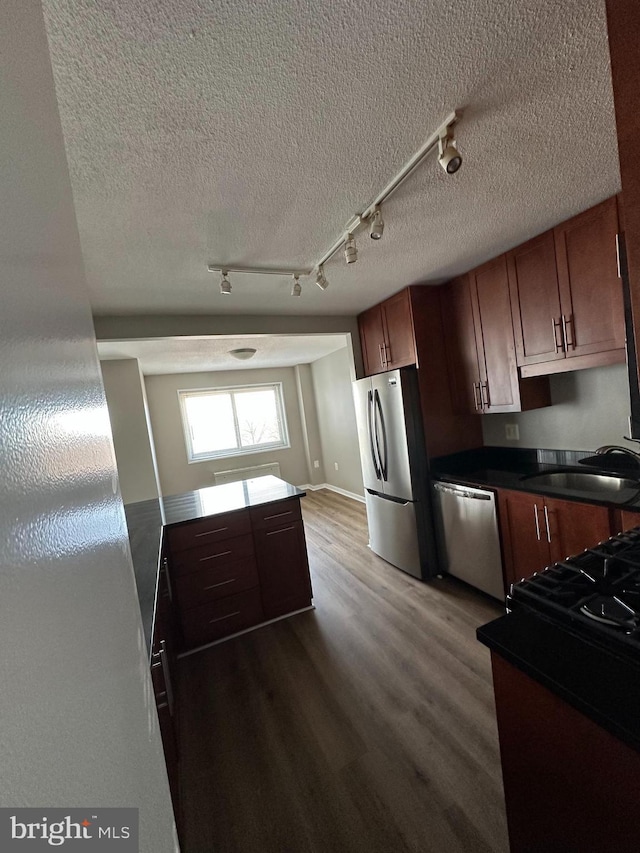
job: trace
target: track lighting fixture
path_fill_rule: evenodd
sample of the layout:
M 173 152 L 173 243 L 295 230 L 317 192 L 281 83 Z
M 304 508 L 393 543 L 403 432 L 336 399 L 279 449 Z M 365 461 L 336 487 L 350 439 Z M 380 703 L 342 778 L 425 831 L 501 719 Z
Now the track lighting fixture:
M 322 265 L 320 265 L 317 270 L 316 281 L 317 286 L 323 291 L 326 290 L 329 284 L 324 274 L 324 269 Z
M 379 206 L 375 206 L 371 219 L 370 232 L 370 238 L 374 240 L 379 240 L 383 236 L 384 226 L 384 222 L 382 216 L 382 212 Z
M 357 248 L 354 236 L 350 231 L 346 236 L 344 244 L 344 250 L 345 260 L 347 264 L 355 263 L 357 260 Z
M 387 200 L 424 161 L 428 156 L 437 150 L 438 162 L 447 174 L 456 174 L 462 163 L 462 156 L 456 147 L 454 136 L 454 129 L 461 116 L 461 112 L 453 111 L 446 118 L 440 126 L 432 132 L 422 145 L 362 212 L 356 214 L 344 227 L 340 235 L 310 269 L 299 268 L 289 269 L 266 267 L 233 267 L 226 265 L 224 269 L 219 263 L 210 263 L 207 268 L 211 272 L 221 272 L 220 293 L 231 294 L 231 285 L 227 278 L 228 273 L 243 273 L 251 275 L 260 275 L 293 276 L 293 283 L 291 289 L 291 296 L 301 296 L 302 288 L 299 281 L 300 277 L 311 276 L 314 269 L 316 273 L 315 282 L 322 291 L 327 290 L 328 282 L 324 274 L 324 266 L 343 248 L 346 263 L 351 264 L 357 262 L 358 256 L 355 234 L 365 223 L 369 224 L 370 239 L 377 240 L 383 238 L 384 224 L 381 207 Z
M 455 141 L 451 135 L 450 128 L 446 128 L 444 132 L 439 136 L 438 143 L 438 161 L 447 174 L 453 174 L 458 171 L 462 163 L 462 158 L 455 145 Z

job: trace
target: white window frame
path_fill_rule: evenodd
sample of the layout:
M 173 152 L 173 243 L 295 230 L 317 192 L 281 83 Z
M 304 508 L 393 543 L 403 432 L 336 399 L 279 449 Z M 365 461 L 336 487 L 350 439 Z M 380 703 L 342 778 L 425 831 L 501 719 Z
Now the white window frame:
M 247 385 L 222 386 L 218 387 L 179 389 L 177 393 L 181 414 L 188 463 L 192 464 L 204 461 L 250 455 L 290 448 L 288 427 L 287 422 L 282 381 L 270 383 L 258 383 Z M 235 403 L 233 392 L 267 388 L 274 389 L 278 422 L 282 441 L 248 447 L 240 447 L 229 450 L 196 454 L 193 451 L 190 426 L 188 419 L 185 403 L 186 398 L 190 396 L 198 396 L 224 394 L 231 394 L 231 398 L 236 436 L 239 444 L 240 440 Z

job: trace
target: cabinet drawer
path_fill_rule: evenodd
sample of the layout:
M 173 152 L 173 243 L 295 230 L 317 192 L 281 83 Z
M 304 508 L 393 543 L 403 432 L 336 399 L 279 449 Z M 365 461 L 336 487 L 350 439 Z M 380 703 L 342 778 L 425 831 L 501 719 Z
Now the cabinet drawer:
M 251 534 L 227 539 L 223 541 L 209 543 L 187 551 L 179 552 L 172 559 L 173 575 L 177 577 L 215 567 L 224 566 L 242 559 L 253 556 L 254 552 L 253 540 Z
M 259 582 L 256 563 L 252 556 L 245 559 L 222 565 L 214 565 L 207 569 L 191 573 L 177 578 L 176 583 L 179 604 L 181 611 L 202 605 L 208 602 L 218 600 L 247 590 L 257 586 Z
M 254 530 L 269 529 L 281 526 L 297 520 L 301 520 L 300 498 L 293 499 L 257 507 L 251 509 L 251 519 Z
M 264 620 L 259 588 L 255 588 L 238 594 L 188 610 L 182 614 L 183 635 L 187 646 L 191 647 L 207 643 L 257 624 Z
M 221 541 L 244 534 L 251 534 L 251 522 L 249 514 L 245 509 L 240 511 L 222 514 L 168 529 L 168 537 L 172 554 L 182 551 L 203 546 L 208 543 Z

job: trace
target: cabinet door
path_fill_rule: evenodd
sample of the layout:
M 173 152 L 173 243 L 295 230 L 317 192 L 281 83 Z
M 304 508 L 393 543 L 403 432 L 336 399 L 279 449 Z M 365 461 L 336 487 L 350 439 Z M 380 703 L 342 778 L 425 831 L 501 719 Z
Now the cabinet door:
M 469 275 L 464 275 L 453 280 L 442 288 L 442 315 L 450 392 L 454 412 L 462 414 L 481 412 L 480 395 L 480 379 Z
M 376 305 L 359 315 L 358 320 L 365 375 L 369 376 L 386 370 L 385 340 L 382 315 L 380 305 Z
M 311 589 L 304 532 L 302 521 L 296 521 L 279 528 L 254 530 L 254 535 L 264 615 L 266 619 L 271 619 L 289 612 L 307 607 L 311 604 Z
M 506 585 L 508 586 L 542 569 L 551 562 L 549 546 L 545 533 L 544 518 L 544 497 L 522 492 L 499 490 L 498 495 L 499 518 L 503 552 Z
M 635 512 L 623 510 L 619 514 L 619 522 L 616 526 L 615 532 L 621 532 L 629 530 L 640 525 L 640 512 Z
M 577 554 L 601 541 L 606 540 L 610 535 L 609 511 L 606 507 L 563 500 L 546 498 L 545 503 L 546 514 L 545 521 L 545 530 L 548 534 L 552 563 Z
M 472 288 L 472 301 L 479 356 L 479 363 L 483 408 L 485 413 L 520 411 L 520 400 L 507 271 L 506 257 L 504 255 L 471 272 Z
M 553 231 L 549 231 L 509 252 L 507 258 L 517 362 L 518 366 L 561 359 L 565 357 L 563 346 L 560 302 Z
M 618 230 L 617 200 L 613 197 L 554 228 L 554 234 L 567 358 L 624 348 L 625 340 L 622 284 L 617 272 L 616 237 Z
M 382 303 L 383 321 L 385 335 L 386 353 L 386 369 L 390 370 L 416 363 L 416 356 L 414 334 L 409 296 L 409 291 L 405 289 L 399 293 Z

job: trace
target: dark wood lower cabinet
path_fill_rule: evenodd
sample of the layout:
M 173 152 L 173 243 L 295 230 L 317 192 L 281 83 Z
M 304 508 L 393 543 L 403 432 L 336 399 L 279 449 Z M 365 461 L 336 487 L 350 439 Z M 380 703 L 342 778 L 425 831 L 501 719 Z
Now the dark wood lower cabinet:
M 640 753 L 623 743 L 528 676 L 492 652 L 492 666 L 505 796 L 511 853 L 636 853 L 640 847 Z
M 311 605 L 311 588 L 305 539 L 299 498 L 295 497 L 222 514 L 166 528 L 176 590 L 177 606 L 184 650 L 193 649 L 245 630 L 263 622 Z
M 263 609 L 265 618 L 270 619 L 309 606 L 311 602 L 311 589 L 307 564 L 305 536 L 302 521 L 294 521 L 289 524 L 275 529 L 254 531 L 254 535 Z
M 574 501 L 554 499 L 530 493 L 507 490 L 498 490 L 498 503 L 504 562 L 505 580 L 507 586 L 529 576 L 553 563 L 580 552 L 609 537 L 611 532 L 609 512 L 606 507 Z

